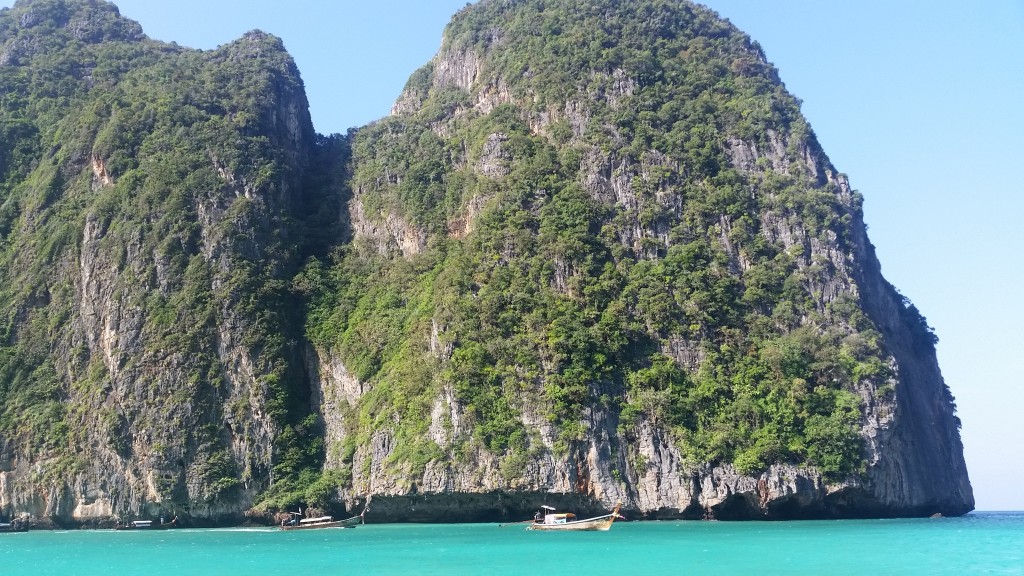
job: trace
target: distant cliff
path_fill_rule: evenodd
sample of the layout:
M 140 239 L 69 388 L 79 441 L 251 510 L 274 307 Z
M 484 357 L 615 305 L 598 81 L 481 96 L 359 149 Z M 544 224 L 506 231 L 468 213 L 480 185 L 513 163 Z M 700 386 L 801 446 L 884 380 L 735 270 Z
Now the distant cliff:
M 152 41 L 105 1 L 22 0 L 0 14 L 0 84 L 10 88 L 0 103 L 0 297 L 7 312 L 0 327 L 0 516 L 27 511 L 46 523 L 87 526 L 127 517 L 173 513 L 194 526 L 240 522 L 245 516 L 269 521 L 287 506 L 358 510 L 368 501 L 379 521 L 496 520 L 522 516 L 544 501 L 595 511 L 621 500 L 634 517 L 740 519 L 962 514 L 974 508 L 952 399 L 936 364 L 934 335 L 922 315 L 883 278 L 862 218 L 861 197 L 832 166 L 758 45 L 706 8 L 676 0 L 485 0 L 456 14 L 437 56 L 412 76 L 389 117 L 344 137 L 315 135 L 298 71 L 278 39 L 258 31 L 206 53 Z

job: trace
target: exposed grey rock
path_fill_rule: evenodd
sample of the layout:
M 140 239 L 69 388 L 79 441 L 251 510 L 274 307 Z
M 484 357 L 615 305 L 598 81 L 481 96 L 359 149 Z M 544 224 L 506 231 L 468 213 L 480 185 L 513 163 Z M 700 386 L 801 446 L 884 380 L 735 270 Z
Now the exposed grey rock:
M 472 90 L 480 72 L 481 62 L 479 55 L 469 51 L 445 52 L 435 61 L 434 68 L 434 85 L 438 87 L 457 87 L 467 92 Z
M 501 133 L 495 133 L 490 135 L 485 143 L 476 167 L 477 172 L 487 177 L 495 179 L 499 179 L 508 174 L 509 170 L 507 163 L 511 155 L 504 150 L 503 144 L 508 141 L 508 135 Z
M 426 247 L 427 233 L 410 224 L 402 217 L 394 213 L 370 216 L 365 211 L 363 204 L 357 199 L 361 191 L 357 190 L 356 195 L 356 200 L 350 203 L 350 219 L 356 240 L 365 239 L 375 245 L 378 251 L 385 254 L 398 250 L 404 256 L 408 257 L 420 253 Z

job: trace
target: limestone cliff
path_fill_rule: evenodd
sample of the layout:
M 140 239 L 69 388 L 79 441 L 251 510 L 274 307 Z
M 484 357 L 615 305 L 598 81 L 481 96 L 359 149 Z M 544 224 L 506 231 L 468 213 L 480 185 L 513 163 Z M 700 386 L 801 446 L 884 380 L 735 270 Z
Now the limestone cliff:
M 6 220 L 4 282 L 17 287 L 4 293 L 9 315 L 5 353 L 6 411 L 0 441 L 0 506 L 59 524 L 85 524 L 143 516 L 178 515 L 201 522 L 237 521 L 267 487 L 290 399 L 280 382 L 304 381 L 301 360 L 301 321 L 274 308 L 289 301 L 283 287 L 297 268 L 293 215 L 306 208 L 302 188 L 315 139 L 299 74 L 278 39 L 257 31 L 208 53 L 155 43 L 105 2 L 21 2 L 1 14 L 6 58 L 0 69 L 6 86 L 50 68 L 63 86 L 61 95 L 47 99 L 45 83 L 27 90 L 41 110 L 5 104 L 5 124 L 22 126 L 50 151 L 23 146 L 28 158 L 11 157 L 26 173 L 28 185 L 5 188 L 7 206 L 19 206 Z M 36 204 L 29 199 L 40 180 L 49 191 L 47 200 Z M 49 254 L 40 254 L 40 245 L 56 243 Z
M 299 504 L 337 512 L 369 504 L 377 521 L 460 521 L 520 519 L 544 502 L 597 512 L 621 500 L 628 515 L 652 518 L 802 518 L 962 514 L 974 508 L 952 398 L 936 363 L 933 334 L 921 314 L 883 278 L 863 221 L 860 196 L 831 164 L 759 46 L 706 8 L 678 0 L 485 0 L 456 14 L 434 59 L 412 76 L 389 116 L 346 137 L 315 135 L 298 71 L 278 38 L 257 31 L 207 53 L 152 41 L 108 3 L 90 0 L 21 0 L 0 14 L 0 82 L 16 96 L 0 100 L 0 298 L 8 312 L 0 324 L 0 515 L 29 512 L 45 524 L 98 525 L 120 518 L 174 514 L 191 525 L 235 523 Z
M 757 45 L 702 7 L 680 2 L 482 2 L 457 14 L 435 59 L 412 77 L 389 118 L 355 136 L 350 215 L 361 259 L 388 267 L 420 267 L 433 283 L 404 285 L 405 291 L 432 290 L 432 297 L 407 296 L 408 308 L 425 307 L 430 313 L 405 315 L 404 354 L 418 355 L 435 376 L 414 387 L 432 399 L 415 407 L 378 409 L 400 371 L 385 350 L 381 368 L 355 372 L 345 365 L 365 361 L 340 339 L 317 347 L 326 436 L 346 457 L 327 460 L 328 468 L 352 469 L 352 493 L 374 493 L 376 512 L 396 521 L 410 516 L 472 519 L 526 513 L 543 498 L 597 511 L 619 501 L 646 517 L 784 518 L 960 514 L 974 508 L 951 397 L 937 367 L 932 333 L 916 309 L 883 279 L 862 219 L 861 198 L 829 161 Z M 718 278 L 717 294 L 663 284 L 635 286 L 630 275 L 650 261 L 659 275 L 691 274 L 665 263 L 698 246 L 714 254 L 704 262 Z M 615 313 L 643 323 L 561 352 L 553 343 L 560 314 L 530 309 L 536 305 L 569 307 L 587 320 L 572 325 L 581 340 L 593 337 Z M 548 242 L 544 234 L 578 223 L 548 218 L 546 210 L 579 191 L 573 208 L 585 217 L 584 233 Z M 611 359 L 614 369 L 588 371 L 569 410 L 550 409 L 566 395 L 577 354 L 591 365 Z M 674 383 L 647 389 L 633 385 L 667 357 L 684 372 Z M 816 416 L 801 405 L 809 387 L 814 394 L 833 387 L 837 404 Z M 792 337 L 812 339 L 803 370 L 786 367 Z M 826 415 L 837 422 L 848 413 L 856 438 L 815 429 Z M 848 442 L 851 450 L 815 455 L 800 448 L 800 436 L 810 443 Z M 772 416 L 778 394 L 789 394 L 802 417 Z M 409 454 L 415 428 L 431 439 L 423 455 Z M 467 267 L 461 287 L 441 286 L 453 267 Z M 715 401 L 728 416 L 718 421 L 697 412 Z M 519 444 L 489 437 L 481 428 L 522 435 Z M 461 377 L 490 390 L 489 396 L 459 390 Z M 735 308 L 715 298 L 732 288 L 742 291 Z M 645 306 L 675 307 L 662 325 Z M 596 287 L 617 276 L 610 289 L 634 294 L 615 298 Z M 754 372 L 754 383 L 736 365 L 762 362 Z M 728 425 L 754 435 L 755 441 L 733 438 Z M 617 336 L 629 341 L 625 351 L 601 340 Z M 663 291 L 671 302 L 645 298 L 644 290 Z M 467 371 L 466 349 L 483 358 Z M 459 307 L 493 319 L 460 318 Z M 560 243 L 569 241 L 588 254 L 582 258 Z M 482 304 L 496 284 L 504 295 Z M 530 251 L 543 254 L 544 264 L 529 262 Z M 493 338 L 515 340 L 511 353 Z M 688 399 L 672 399 L 676 382 Z M 499 496 L 465 500 L 465 493 Z

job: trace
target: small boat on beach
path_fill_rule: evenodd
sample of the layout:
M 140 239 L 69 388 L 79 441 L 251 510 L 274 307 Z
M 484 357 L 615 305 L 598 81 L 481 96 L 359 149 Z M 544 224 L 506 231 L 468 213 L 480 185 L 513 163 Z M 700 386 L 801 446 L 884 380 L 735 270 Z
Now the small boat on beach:
M 341 520 L 334 520 L 332 516 L 324 516 L 313 518 L 301 518 L 302 513 L 290 512 L 293 518 L 289 521 L 282 521 L 280 528 L 283 530 L 294 530 L 328 528 L 354 528 L 358 525 L 364 522 L 364 516 L 366 512 L 365 510 L 359 515 Z
M 574 513 L 556 513 L 554 508 L 543 506 L 545 514 L 538 513 L 533 523 L 527 526 L 527 530 L 560 531 L 608 531 L 616 518 L 623 518 L 618 514 L 622 503 L 618 501 L 612 513 L 605 515 L 581 520 L 577 520 Z

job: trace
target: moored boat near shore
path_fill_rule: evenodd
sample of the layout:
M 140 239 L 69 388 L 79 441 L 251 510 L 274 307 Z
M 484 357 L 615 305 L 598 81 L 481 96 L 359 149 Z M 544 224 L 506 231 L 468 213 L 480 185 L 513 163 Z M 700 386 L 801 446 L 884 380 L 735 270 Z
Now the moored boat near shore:
M 113 530 L 163 530 L 177 527 L 177 515 L 169 522 L 165 523 L 162 518 L 157 522 L 150 520 L 141 520 L 129 521 L 122 524 L 118 523 Z
M 0 532 L 27 532 L 29 528 L 28 520 L 24 518 L 14 518 L 9 522 L 0 522 Z
M 546 513 L 542 515 L 539 511 L 533 523 L 527 526 L 527 530 L 559 531 L 606 531 L 610 529 L 612 524 L 616 518 L 621 518 L 619 511 L 622 503 L 618 501 L 612 513 L 605 515 L 576 521 L 574 513 L 555 513 L 553 508 L 544 506 Z
M 304 518 L 300 519 L 301 513 L 291 512 L 292 516 L 291 521 L 283 521 L 280 527 L 283 530 L 317 529 L 322 528 L 354 528 L 358 525 L 364 522 L 365 510 L 359 515 L 341 520 L 335 520 L 330 516 L 325 516 L 314 518 Z

